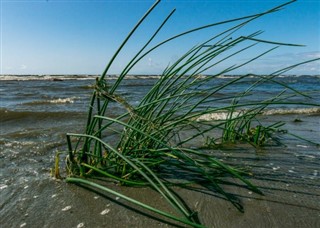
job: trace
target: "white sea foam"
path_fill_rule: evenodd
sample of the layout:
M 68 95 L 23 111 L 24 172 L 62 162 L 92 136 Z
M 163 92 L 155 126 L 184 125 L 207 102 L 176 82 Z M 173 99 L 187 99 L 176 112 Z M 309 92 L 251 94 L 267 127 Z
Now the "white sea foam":
M 95 79 L 101 75 L 0 75 L 0 81 L 54 81 L 75 80 L 91 80 Z M 160 75 L 128 75 L 124 78 L 129 79 L 148 79 L 150 78 L 157 79 L 161 77 Z M 113 80 L 118 78 L 118 75 L 107 75 L 104 80 Z
M 309 147 L 305 145 L 296 145 L 296 147 L 307 148 Z
M 0 184 L 0 190 L 4 189 L 8 187 L 8 185 L 4 184 Z
M 239 78 L 241 76 L 235 75 L 220 75 L 218 76 L 217 77 L 217 78 L 221 78 L 226 79 L 226 78 L 230 79 L 233 78 L 231 79 L 235 78 Z
M 210 113 L 202 115 L 197 118 L 197 121 L 202 121 L 219 120 L 224 120 L 228 118 L 228 113 L 226 112 L 217 112 L 215 113 Z M 234 113 L 234 116 L 238 115 L 236 114 L 238 113 Z
M 263 112 L 264 115 L 268 115 L 285 114 L 311 114 L 320 113 L 320 108 L 299 108 L 297 109 L 271 109 Z
M 299 108 L 297 109 L 273 109 L 267 110 L 261 113 L 261 115 L 277 115 L 296 114 L 315 114 L 319 113 L 320 115 L 320 108 Z M 198 121 L 202 121 L 221 120 L 225 120 L 228 118 L 230 118 L 230 114 L 226 112 L 213 112 L 215 113 L 210 113 L 202 115 L 195 119 Z M 233 119 L 243 114 L 245 114 L 245 110 L 242 110 L 238 111 L 234 111 L 232 115 Z
M 26 103 L 23 105 L 35 105 L 52 104 L 64 104 L 75 103 L 73 102 L 77 99 L 79 99 L 79 97 L 70 97 L 68 98 L 57 98 L 46 100 L 39 100 L 31 102 Z
M 75 97 L 70 97 L 72 98 L 60 98 L 52 100 L 47 101 L 50 103 L 56 104 L 69 103 L 74 103 L 75 98 L 76 99 Z
M 95 79 L 101 75 L 92 75 L 80 74 L 78 75 L 0 75 L 0 81 L 7 81 L 11 80 L 18 81 L 41 80 L 55 81 L 68 80 L 91 80 Z M 162 76 L 160 75 L 126 75 L 125 79 L 140 79 L 159 78 Z M 286 78 L 313 77 L 320 78 L 320 75 L 280 75 L 276 77 L 282 78 Z M 214 77 L 218 78 L 227 79 L 234 78 L 238 78 L 242 76 L 240 75 L 221 75 L 217 76 Z M 111 79 L 117 79 L 119 75 L 107 75 L 105 78 L 106 80 Z M 198 75 L 194 77 L 203 78 L 210 76 L 211 75 Z M 252 75 L 253 76 L 249 76 L 249 78 L 259 77 L 260 76 L 256 76 Z
M 99 77 L 96 75 L 1 75 L 0 77 L 0 81 L 55 81 L 74 80 L 91 80 L 97 78 L 95 77 Z

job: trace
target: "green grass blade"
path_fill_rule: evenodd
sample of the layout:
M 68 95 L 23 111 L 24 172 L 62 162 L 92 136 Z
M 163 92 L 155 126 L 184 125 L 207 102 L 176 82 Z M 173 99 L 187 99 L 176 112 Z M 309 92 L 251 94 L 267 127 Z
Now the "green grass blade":
M 136 200 L 126 196 L 118 192 L 114 191 L 111 189 L 93 182 L 80 178 L 68 177 L 66 180 L 67 182 L 72 183 L 84 184 L 93 187 L 104 191 L 114 195 L 134 204 L 151 211 L 166 217 L 183 223 L 194 227 L 200 228 L 204 228 L 206 227 L 200 224 L 197 224 L 187 220 L 179 218 L 163 211 L 157 209 L 148 205 L 142 203 Z

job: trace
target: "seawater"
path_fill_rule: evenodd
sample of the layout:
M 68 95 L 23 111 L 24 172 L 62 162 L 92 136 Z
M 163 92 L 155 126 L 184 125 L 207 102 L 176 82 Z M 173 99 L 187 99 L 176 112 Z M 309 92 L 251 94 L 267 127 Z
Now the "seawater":
M 40 210 L 46 203 L 40 203 L 31 208 L 32 202 L 37 201 L 42 194 L 51 194 L 52 198 L 56 194 L 53 188 L 49 189 L 45 186 L 55 186 L 49 174 L 54 162 L 54 156 L 56 151 L 66 151 L 66 132 L 83 133 L 86 122 L 87 112 L 95 81 L 96 75 L 1 75 L 0 80 L 0 191 L 1 196 L 0 209 L 1 224 L 19 226 L 23 225 L 25 220 L 29 223 L 32 218 L 27 218 L 30 210 Z M 288 123 L 288 128 L 291 132 L 316 141 L 320 142 L 320 76 L 300 75 L 302 76 L 279 76 L 274 79 L 309 96 L 295 96 L 290 98 L 291 104 L 285 106 L 281 104 L 272 106 L 262 113 L 265 122 L 283 121 Z M 285 152 L 292 155 L 296 164 L 287 164 L 289 170 L 293 170 L 290 177 L 301 178 L 309 178 L 315 186 L 319 187 L 319 168 L 320 162 L 319 147 L 291 138 L 283 139 L 288 145 Z M 138 105 L 140 100 L 155 83 L 159 76 L 128 76 L 115 93 L 125 99 L 134 107 Z M 264 100 L 281 93 L 284 88 L 273 83 L 268 82 L 256 88 L 251 96 L 243 97 L 249 101 Z M 253 77 L 241 81 L 214 94 L 213 98 L 229 97 L 235 95 L 251 86 L 257 78 Z M 203 85 L 204 89 L 225 83 L 240 76 L 220 76 L 208 84 Z M 201 120 L 215 120 L 225 118 L 227 114 L 223 112 L 200 117 Z M 272 154 L 266 161 L 272 173 L 285 163 L 272 161 Z M 202 108 L 213 107 L 221 107 L 229 104 L 232 100 L 228 99 L 220 101 L 208 103 Z M 111 103 L 108 115 L 117 114 L 123 110 L 117 103 Z M 117 76 L 109 76 L 106 81 L 112 85 L 115 81 Z M 274 148 L 266 149 L 263 153 L 274 153 Z M 310 106 L 300 105 L 303 103 L 318 104 L 318 106 Z M 20 210 L 21 214 L 17 217 L 15 210 Z M 48 227 L 55 226 L 43 223 Z M 298 119 L 303 122 L 294 122 Z M 38 222 L 38 228 L 42 224 Z M 296 161 L 303 161 L 303 164 Z
M 2 75 L 0 78 L 0 94 L 1 98 L 0 109 L 0 113 L 9 112 L 31 112 L 37 115 L 42 112 L 54 113 L 61 112 L 68 114 L 70 112 L 86 112 L 94 86 L 96 76 L 92 75 L 28 75 L 24 76 L 10 75 Z M 279 76 L 274 79 L 279 82 L 311 97 L 303 96 L 295 96 L 289 99 L 292 105 L 275 105 L 270 108 L 275 108 L 277 113 L 289 114 L 291 110 L 298 113 L 297 109 L 304 113 L 315 112 L 314 107 L 299 105 L 302 103 L 317 103 L 320 99 L 320 76 L 315 76 L 303 75 L 301 76 Z M 157 80 L 160 76 L 127 76 L 115 93 L 120 96 L 126 99 L 133 107 L 137 105 L 140 100 Z M 231 99 L 218 99 L 224 97 L 236 96 L 252 86 L 257 79 L 256 77 L 250 77 L 241 80 L 214 93 L 212 97 L 213 102 L 204 104 L 208 107 L 230 104 Z M 252 101 L 265 100 L 281 93 L 286 88 L 271 82 L 266 82 L 254 89 L 250 94 L 243 97 L 242 99 Z M 211 87 L 215 88 L 220 85 L 235 79 L 241 76 L 220 76 L 196 89 L 207 89 Z M 107 81 L 111 86 L 116 79 L 116 76 L 108 76 Z M 205 96 L 212 91 L 208 91 L 202 95 Z M 269 111 L 270 115 L 273 112 Z

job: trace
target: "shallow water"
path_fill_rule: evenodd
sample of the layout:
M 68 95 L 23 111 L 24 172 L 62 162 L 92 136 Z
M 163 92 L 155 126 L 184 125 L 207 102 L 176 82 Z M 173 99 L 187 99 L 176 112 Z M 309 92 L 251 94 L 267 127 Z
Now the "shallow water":
M 5 81 L 6 84 L 1 83 L 1 90 L 6 96 L 1 95 L 0 168 L 0 221 L 1 227 L 119 227 L 169 227 L 174 225 L 168 220 L 159 220 L 159 217 L 149 213 L 113 196 L 90 191 L 74 185 L 55 180 L 50 177 L 50 170 L 53 165 L 55 152 L 66 150 L 65 132 L 82 133 L 86 120 L 86 111 L 92 88 L 93 80 L 39 81 Z M 286 146 L 270 147 L 256 149 L 245 145 L 229 145 L 209 152 L 227 163 L 247 167 L 254 175 L 250 179 L 262 189 L 266 196 L 260 196 L 241 186 L 231 185 L 223 186 L 231 193 L 239 198 L 245 209 L 245 213 L 240 213 L 228 202 L 215 192 L 209 192 L 196 186 L 191 190 L 175 188 L 176 192 L 184 199 L 189 207 L 198 211 L 201 222 L 210 227 L 320 227 L 320 205 L 318 200 L 320 195 L 320 147 L 311 144 L 286 135 L 279 135 Z M 290 111 L 282 115 L 276 114 L 263 116 L 263 122 L 283 121 L 287 123 L 285 127 L 290 132 L 318 142 L 320 138 L 320 114 L 318 110 L 305 109 L 305 111 L 297 112 Z M 109 182 L 110 187 L 166 210 L 173 211 L 159 195 L 150 189 L 124 188 Z M 128 98 L 133 104 L 155 80 L 150 78 L 142 83 L 138 80 L 125 81 L 125 86 L 119 90 L 120 95 Z M 203 146 L 202 141 L 189 146 Z M 306 88 L 310 89 L 312 82 L 306 82 Z M 134 208 L 137 210 L 129 210 L 125 207 Z M 118 112 L 115 105 L 113 111 Z M 15 88 L 10 95 L 10 89 Z

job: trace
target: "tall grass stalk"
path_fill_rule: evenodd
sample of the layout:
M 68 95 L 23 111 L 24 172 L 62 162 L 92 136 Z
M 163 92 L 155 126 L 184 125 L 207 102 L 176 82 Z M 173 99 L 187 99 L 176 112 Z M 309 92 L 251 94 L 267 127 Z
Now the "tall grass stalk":
M 176 10 L 171 11 L 158 26 L 146 42 L 128 63 L 112 85 L 108 85 L 106 78 L 109 70 L 117 56 L 125 47 L 127 42 L 161 1 L 156 1 L 127 36 L 107 65 L 100 78 L 97 78 L 89 109 L 85 134 L 67 134 L 67 139 L 69 154 L 67 161 L 68 176 L 65 181 L 93 187 L 120 197 L 139 206 L 161 215 L 194 227 L 202 227 L 194 211 L 187 206 L 171 189 L 172 185 L 182 186 L 189 183 L 197 184 L 209 189 L 213 188 L 224 196 L 240 210 L 243 210 L 237 199 L 228 193 L 219 184 L 222 177 L 229 176 L 238 179 L 246 186 L 259 194 L 263 193 L 243 176 L 244 172 L 221 162 L 214 157 L 214 153 L 188 147 L 193 140 L 204 140 L 212 130 L 221 132 L 220 143 L 238 140 L 245 140 L 255 145 L 261 145 L 265 139 L 282 127 L 283 123 L 275 123 L 268 126 L 257 125 L 259 116 L 266 108 L 278 104 L 286 105 L 295 104 L 288 99 L 295 96 L 308 96 L 276 80 L 276 77 L 295 67 L 318 59 L 311 60 L 281 69 L 269 75 L 262 76 L 250 74 L 239 76 L 224 84 L 212 83 L 221 75 L 229 73 L 246 65 L 262 57 L 280 46 L 302 46 L 294 44 L 271 41 L 258 38 L 263 32 L 259 31 L 247 35 L 235 36 L 236 32 L 253 21 L 268 14 L 274 13 L 295 1 L 291 1 L 261 13 L 215 23 L 192 29 L 168 38 L 151 47 L 150 45 Z M 146 56 L 172 40 L 212 27 L 231 23 L 239 23 L 230 28 L 195 45 L 175 62 L 167 67 L 153 86 L 145 95 L 135 107 L 117 94 L 117 90 L 132 68 Z M 96 183 L 90 178 L 99 175 L 111 179 L 125 186 L 148 186 L 158 192 L 177 211 L 176 215 L 165 212 L 126 196 L 107 187 Z M 209 76 L 205 76 L 201 74 L 263 43 L 270 45 L 269 49 L 238 65 L 232 65 Z M 255 94 L 255 89 L 265 83 L 270 83 L 282 87 L 283 91 L 276 96 L 263 100 L 255 100 L 245 99 Z M 232 96 L 214 96 L 250 77 L 255 77 L 256 81 L 244 90 Z M 227 112 L 227 119 L 216 121 L 203 121 L 201 116 Z M 124 108 L 122 113 L 116 116 L 109 107 L 111 102 L 115 102 Z M 188 178 L 177 182 L 165 176 L 167 172 L 179 179 L 179 173 L 189 173 Z M 192 134 L 187 137 L 180 135 L 186 129 L 192 129 Z M 224 101 L 225 105 L 219 106 L 214 104 Z M 304 105 L 319 106 L 311 102 Z M 74 144 L 72 138 L 78 138 Z

